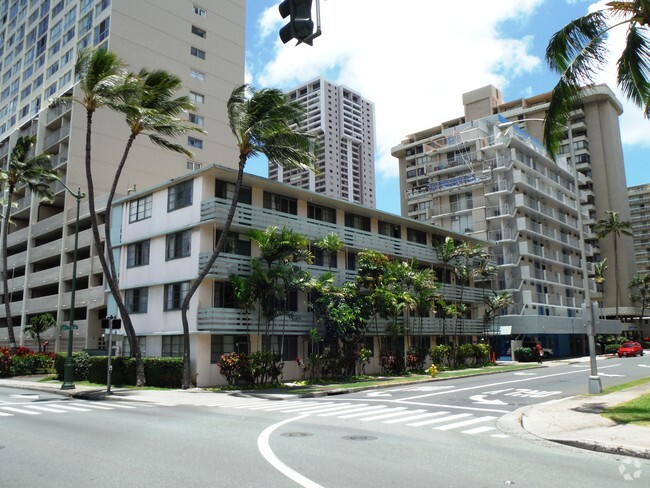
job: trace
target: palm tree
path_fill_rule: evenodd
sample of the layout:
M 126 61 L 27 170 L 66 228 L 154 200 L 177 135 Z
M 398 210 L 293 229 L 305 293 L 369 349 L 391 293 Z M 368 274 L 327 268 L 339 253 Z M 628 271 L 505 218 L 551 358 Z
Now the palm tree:
M 570 112 L 582 95 L 582 86 L 592 84 L 596 72 L 605 64 L 607 57 L 605 42 L 609 33 L 613 28 L 623 25 L 627 25 L 626 45 L 617 63 L 617 83 L 628 100 L 643 109 L 646 117 L 650 117 L 650 42 L 647 37 L 650 24 L 650 0 L 631 0 L 627 1 L 610 1 L 605 9 L 596 11 L 574 20 L 552 36 L 546 50 L 546 60 L 550 68 L 560 73 L 560 79 L 552 91 L 544 128 L 544 142 L 551 155 L 556 155 L 570 118 Z M 608 23 L 609 16 L 613 19 L 613 24 Z
M 629 283 L 628 287 L 631 291 L 631 300 L 635 303 L 641 303 L 641 310 L 639 316 L 639 325 L 640 329 L 646 309 L 650 303 L 650 273 L 641 273 L 636 275 Z
M 597 286 L 597 292 L 603 294 L 603 285 L 606 280 L 604 275 L 608 267 L 606 264 L 607 258 L 605 258 L 601 261 L 594 263 L 594 280 Z M 599 299 L 601 311 L 601 317 L 602 315 L 602 309 L 604 305 L 604 296 L 601 296 Z
M 41 334 L 45 332 L 56 325 L 56 321 L 52 314 L 48 313 L 43 314 L 32 317 L 28 326 L 24 328 L 24 332 L 34 339 L 37 340 L 39 353 L 42 352 L 42 347 Z
M 146 135 L 154 145 L 190 156 L 190 152 L 180 145 L 169 141 L 166 137 L 174 137 L 197 129 L 182 121 L 176 116 L 195 107 L 187 97 L 172 98 L 181 85 L 180 79 L 164 71 L 153 71 L 141 70 L 138 75 L 128 74 L 122 61 L 115 54 L 105 50 L 81 50 L 74 70 L 80 78 L 81 98 L 65 97 L 55 100 L 54 104 L 77 102 L 86 109 L 86 129 L 85 165 L 92 233 L 96 247 L 101 249 L 101 240 L 95 204 L 95 195 L 91 161 L 92 124 L 94 112 L 105 106 L 124 113 L 130 134 L 119 162 L 108 195 L 105 217 L 104 253 L 98 255 L 109 288 L 119 310 L 136 364 L 136 384 L 143 387 L 146 383 L 140 348 L 128 310 L 120 293 L 110 233 L 111 207 L 118 183 L 134 141 L 140 135 Z
M 332 255 L 336 255 L 344 246 L 344 244 L 338 234 L 332 232 L 318 240 L 313 244 L 318 248 L 327 253 L 328 259 L 328 266 L 330 273 L 332 269 L 331 263 L 331 259 Z
M 618 211 L 606 211 L 606 218 L 598 221 L 595 226 L 595 230 L 597 234 L 598 239 L 603 239 L 611 234 L 613 236 L 615 267 L 616 303 L 616 319 L 619 319 L 619 304 L 620 300 L 619 289 L 619 281 L 616 274 L 618 269 L 618 255 L 617 248 L 618 240 L 622 235 L 633 236 L 631 229 L 631 222 L 627 221 L 621 221 Z
M 235 138 L 239 152 L 238 173 L 230 207 L 219 238 L 212 254 L 196 278 L 191 283 L 181 307 L 184 340 L 183 371 L 183 388 L 190 388 L 189 341 L 189 323 L 187 315 L 191 299 L 219 256 L 231 226 L 236 210 L 245 167 L 250 157 L 263 154 L 271 164 L 276 164 L 288 168 L 297 168 L 314 169 L 314 159 L 310 147 L 313 136 L 299 128 L 299 124 L 304 115 L 303 107 L 297 102 L 289 101 L 284 93 L 277 89 L 266 89 L 256 90 L 247 83 L 234 89 L 227 103 L 229 125 Z
M 18 186 L 26 185 L 35 196 L 43 201 L 53 201 L 53 192 L 48 184 L 58 178 L 58 174 L 51 169 L 50 156 L 46 155 L 31 156 L 30 152 L 36 141 L 36 136 L 20 136 L 12 149 L 6 170 L 0 170 L 0 188 L 5 192 L 4 211 L 2 222 L 2 271 L 3 295 L 11 354 L 16 353 L 16 342 L 14 333 L 8 282 L 9 278 L 8 260 L 7 253 L 9 227 L 14 194 Z

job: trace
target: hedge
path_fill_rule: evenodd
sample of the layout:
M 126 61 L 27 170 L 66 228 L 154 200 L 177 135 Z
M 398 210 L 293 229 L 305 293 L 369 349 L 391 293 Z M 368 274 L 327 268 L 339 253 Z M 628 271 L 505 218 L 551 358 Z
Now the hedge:
M 182 358 L 154 357 L 143 357 L 147 386 L 169 388 L 180 388 L 182 384 Z M 90 356 L 84 352 L 73 353 L 73 360 L 75 364 L 75 381 L 87 381 L 101 384 L 105 384 L 107 379 L 107 356 Z M 111 359 L 112 368 L 111 383 L 117 385 L 136 385 L 135 358 L 117 356 Z M 65 360 L 68 354 L 62 353 L 55 355 L 55 366 L 59 381 L 63 380 Z

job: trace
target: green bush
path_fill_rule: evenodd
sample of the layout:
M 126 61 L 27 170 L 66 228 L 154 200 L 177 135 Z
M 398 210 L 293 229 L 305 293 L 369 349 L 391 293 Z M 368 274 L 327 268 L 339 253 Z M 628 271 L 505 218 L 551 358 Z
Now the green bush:
M 182 384 L 182 358 L 143 357 L 147 386 L 167 388 L 179 388 Z M 84 352 L 76 352 L 72 354 L 75 367 L 74 381 L 89 381 L 94 383 L 105 384 L 107 379 L 107 356 L 90 356 Z M 135 385 L 136 378 L 135 358 L 115 357 L 112 361 L 112 367 L 111 383 L 117 385 Z M 56 354 L 55 359 L 55 367 L 58 379 L 62 381 L 64 376 L 64 367 L 66 354 Z
M 437 345 L 430 348 L 429 355 L 432 361 L 436 366 L 439 370 L 441 370 L 447 367 L 451 364 L 451 354 L 452 350 L 450 346 L 446 345 Z
M 616 343 L 611 343 L 613 344 L 607 344 L 605 349 L 605 353 L 608 354 L 616 354 L 618 351 L 620 347 L 620 344 Z
M 382 352 L 379 359 L 379 362 L 382 372 L 390 374 L 398 375 L 403 373 L 405 369 L 405 362 L 404 358 L 401 354 L 397 353 L 387 352 Z
M 45 353 L 36 353 L 27 348 L 21 346 L 17 348 L 17 353 L 12 355 L 9 348 L 0 348 L 0 377 L 8 377 L 44 373 L 48 372 L 52 369 L 54 361 L 54 355 Z
M 531 348 L 527 347 L 517 347 L 514 352 L 514 357 L 516 361 L 525 362 L 530 362 L 534 360 L 533 352 Z

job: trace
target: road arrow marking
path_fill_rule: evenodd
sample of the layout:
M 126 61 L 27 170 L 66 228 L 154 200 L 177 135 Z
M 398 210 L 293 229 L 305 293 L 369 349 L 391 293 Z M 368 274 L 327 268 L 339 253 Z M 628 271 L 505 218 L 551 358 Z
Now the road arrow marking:
M 650 365 L 648 365 L 640 364 L 639 367 L 650 368 Z
M 527 376 L 534 376 L 538 374 L 536 373 L 518 372 L 517 372 L 515 372 L 514 375 Z
M 506 405 L 508 404 L 500 400 L 489 400 L 485 399 L 486 395 L 472 395 L 474 396 L 470 396 L 470 400 L 471 400 L 475 403 L 481 404 L 500 405 Z
M 371 392 L 373 393 L 369 393 L 365 396 L 372 397 L 388 397 L 392 396 L 392 395 L 388 393 L 376 392 Z

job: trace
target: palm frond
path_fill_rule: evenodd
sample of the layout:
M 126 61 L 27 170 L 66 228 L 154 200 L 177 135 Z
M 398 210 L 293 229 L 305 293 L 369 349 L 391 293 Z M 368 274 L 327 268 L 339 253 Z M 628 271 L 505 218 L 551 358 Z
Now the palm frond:
M 164 149 L 174 152 L 184 154 L 188 157 L 193 157 L 193 153 L 180 144 L 174 143 L 164 138 L 160 137 L 155 134 L 148 134 L 149 140 L 154 144 Z
M 618 73 L 617 81 L 625 96 L 635 104 L 641 108 L 645 108 L 650 101 L 650 43 L 638 27 L 631 25 L 628 31 L 626 46 L 617 64 Z

